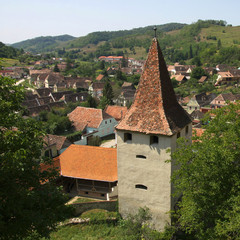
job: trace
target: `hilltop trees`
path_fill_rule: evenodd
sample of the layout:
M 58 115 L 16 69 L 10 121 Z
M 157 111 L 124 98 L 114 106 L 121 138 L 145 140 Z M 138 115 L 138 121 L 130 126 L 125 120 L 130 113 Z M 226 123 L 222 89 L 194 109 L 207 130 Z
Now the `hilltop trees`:
M 0 170 L 0 239 L 22 239 L 33 234 L 37 237 L 44 236 L 48 236 L 49 232 L 55 228 L 57 222 L 63 220 L 68 213 L 68 207 L 64 205 L 66 200 L 59 188 L 55 186 L 56 170 L 52 168 L 47 171 L 41 171 L 41 163 L 51 166 L 51 160 L 40 156 L 43 148 L 43 140 L 44 132 L 42 132 L 41 127 L 37 122 L 32 119 L 23 119 L 20 114 L 22 110 L 21 103 L 23 99 L 23 88 L 14 85 L 15 81 L 11 79 L 0 77 Z
M 179 200 L 176 214 L 177 218 L 177 225 L 182 230 L 191 235 L 191 239 L 240 239 L 240 150 L 240 103 L 232 104 L 215 112 L 216 116 L 212 119 L 206 119 L 209 123 L 202 137 L 193 139 L 198 141 L 195 141 L 190 145 L 186 145 L 184 139 L 178 143 L 178 148 L 172 157 L 180 168 L 175 172 L 172 180 L 176 188 L 176 195 L 181 201 Z

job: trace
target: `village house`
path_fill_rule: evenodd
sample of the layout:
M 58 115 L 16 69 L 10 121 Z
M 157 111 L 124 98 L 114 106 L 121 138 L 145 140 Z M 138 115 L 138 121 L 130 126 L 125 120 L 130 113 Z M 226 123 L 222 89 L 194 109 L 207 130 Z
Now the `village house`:
M 57 156 L 63 152 L 72 144 L 66 137 L 62 136 L 55 135 L 49 134 L 48 134 L 44 137 L 44 143 L 45 143 L 44 147 L 44 151 L 43 155 L 46 156 L 53 158 Z
M 225 106 L 229 103 L 227 102 L 233 103 L 238 100 L 240 100 L 240 96 L 238 95 L 234 95 L 231 93 L 223 93 L 219 95 L 212 100 L 210 104 L 211 108 L 220 108 Z
M 103 137 L 109 135 L 114 134 L 114 128 L 117 123 L 117 121 L 111 116 L 107 114 L 107 113 L 100 109 L 90 108 L 80 107 L 76 107 L 72 112 L 68 114 L 69 119 L 72 123 L 73 121 L 73 127 L 74 125 L 76 131 L 81 131 L 82 133 L 82 139 L 79 141 L 74 143 L 76 144 L 83 145 L 87 145 L 90 138 L 93 136 Z
M 104 61 L 110 63 L 116 63 L 120 62 L 123 58 L 123 56 L 101 56 L 97 59 L 100 61 Z
M 178 83 L 178 85 L 185 83 L 187 80 L 186 76 L 181 74 L 177 74 L 179 75 L 171 75 L 171 79 L 175 79 Z
M 228 71 L 229 72 L 218 72 L 217 75 L 218 75 L 217 78 L 215 85 L 215 86 L 217 85 L 221 85 L 225 84 L 228 85 L 233 84 L 233 83 L 235 80 L 233 75 Z
M 171 183 L 171 176 L 176 167 L 172 161 L 167 163 L 166 160 L 171 160 L 171 154 L 176 148 L 176 140 L 180 137 L 191 139 L 192 131 L 192 125 L 190 117 L 179 104 L 176 98 L 165 62 L 157 39 L 155 37 L 152 42 L 140 81 L 134 99 L 133 104 L 124 117 L 116 127 L 117 141 L 118 171 L 118 189 L 119 211 L 121 215 L 125 218 L 130 214 L 136 214 L 140 207 L 148 207 L 152 216 L 151 222 L 156 230 L 163 230 L 166 225 L 171 223 L 170 211 L 174 209 L 178 199 L 173 197 L 173 193 L 174 189 Z
M 103 74 L 99 74 L 96 78 L 96 81 L 100 81 L 99 82 L 103 80 L 104 79 L 104 75 Z
M 105 200 L 109 200 L 117 198 L 118 191 L 117 188 L 117 150 L 113 148 L 106 148 L 89 146 L 71 145 L 59 156 L 60 162 L 60 172 L 64 183 L 65 189 L 69 194 L 74 196 L 79 195 L 77 196 L 91 197 Z
M 114 103 L 117 105 L 122 106 L 126 106 L 128 107 L 133 101 L 135 95 L 136 89 L 134 90 L 123 90 L 119 96 L 115 99 L 114 98 Z
M 198 82 L 201 84 L 207 82 L 208 78 L 207 76 L 202 76 L 199 80 Z
M 101 82 L 96 82 L 92 83 L 89 87 L 89 94 L 93 97 L 99 98 L 103 96 L 103 90 L 105 83 Z
M 193 96 L 187 104 L 187 111 L 190 115 L 194 110 L 199 110 L 204 106 L 209 105 L 210 103 L 216 96 L 215 94 L 211 94 L 207 95 L 206 93 L 201 93 Z
M 109 115 L 115 118 L 114 119 L 119 122 L 125 115 L 128 110 L 127 107 L 122 106 L 118 106 L 114 105 L 114 106 L 107 105 L 104 111 Z

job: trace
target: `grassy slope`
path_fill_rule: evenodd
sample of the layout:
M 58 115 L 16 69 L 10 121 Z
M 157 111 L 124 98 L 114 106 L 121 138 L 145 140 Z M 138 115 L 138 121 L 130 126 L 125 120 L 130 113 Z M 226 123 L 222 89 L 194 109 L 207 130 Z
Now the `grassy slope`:
M 216 36 L 217 40 L 220 39 L 223 46 L 229 46 L 227 47 L 234 45 L 233 40 L 239 41 L 239 44 L 236 45 L 240 47 L 240 26 L 234 27 L 226 26 L 228 27 L 218 26 L 210 26 L 212 27 L 202 29 L 200 36 L 201 36 L 201 41 L 206 41 L 208 42 L 217 44 L 217 41 L 215 40 L 206 40 L 206 37 L 209 36 Z

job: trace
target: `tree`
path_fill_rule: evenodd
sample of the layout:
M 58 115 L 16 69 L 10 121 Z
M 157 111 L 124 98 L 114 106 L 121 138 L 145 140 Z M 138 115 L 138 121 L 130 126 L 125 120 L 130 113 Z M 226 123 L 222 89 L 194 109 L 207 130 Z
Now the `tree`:
M 24 96 L 23 88 L 15 85 L 15 80 L 1 77 L 0 82 L 0 170 L 0 239 L 22 239 L 35 233 L 35 237 L 48 236 L 50 232 L 55 228 L 58 221 L 64 220 L 68 213 L 68 207 L 65 205 L 66 199 L 59 188 L 55 186 L 56 175 L 56 171 L 53 167 L 46 171 L 41 171 L 41 164 L 43 164 L 51 166 L 51 159 L 41 157 L 41 151 L 43 148 L 43 138 L 44 134 L 38 122 L 31 118 L 23 119 L 20 114 L 22 110 L 21 103 Z
M 221 41 L 219 38 L 217 44 L 217 49 L 219 50 L 222 46 Z
M 109 104 L 113 104 L 113 98 L 114 96 L 112 87 L 109 81 L 107 81 L 104 86 L 103 92 L 103 96 L 107 99 L 108 103 Z
M 199 79 L 203 76 L 205 75 L 206 77 L 206 73 L 204 69 L 200 67 L 196 67 L 192 70 L 191 77 L 192 78 Z
M 205 119 L 208 124 L 204 133 L 201 137 L 194 137 L 194 143 L 186 145 L 186 140 L 182 139 L 178 143 L 178 147 L 172 156 L 179 168 L 174 174 L 172 179 L 176 189 L 176 197 L 182 198 L 178 205 L 176 215 L 178 219 L 178 227 L 193 236 L 191 239 L 240 239 L 240 144 L 240 103 L 236 104 L 231 104 L 223 108 L 216 110 L 214 120 L 209 117 Z
M 54 72 L 60 72 L 60 71 L 57 64 L 55 64 L 53 71 Z
M 189 52 L 189 58 L 193 58 L 192 45 L 190 43 Z

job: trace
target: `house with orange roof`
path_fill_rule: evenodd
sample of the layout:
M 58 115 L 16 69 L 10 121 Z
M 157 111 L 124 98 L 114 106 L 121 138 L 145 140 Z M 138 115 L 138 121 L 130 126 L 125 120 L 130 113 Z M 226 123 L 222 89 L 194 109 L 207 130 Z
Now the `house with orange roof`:
M 109 115 L 113 117 L 118 121 L 120 121 L 125 115 L 128 110 L 127 107 L 114 105 L 114 106 L 107 105 L 104 111 Z
M 178 83 L 179 85 L 185 83 L 187 80 L 186 76 L 181 74 L 177 74 L 179 75 L 172 75 L 171 78 L 172 80 L 174 78 Z
M 72 145 L 60 155 L 60 172 L 63 179 L 64 185 L 66 191 L 73 195 L 77 195 L 97 198 L 107 200 L 111 199 L 116 198 L 118 193 L 117 188 L 118 175 L 117 174 L 117 150 L 113 148 L 107 148 L 88 146 Z
M 220 108 L 226 106 L 228 103 L 229 102 L 233 103 L 234 102 L 237 100 L 238 100 L 236 96 L 234 94 L 230 93 L 223 93 L 219 95 L 212 100 L 210 104 L 211 108 Z
M 116 119 L 105 112 L 101 109 L 89 108 L 81 107 L 77 106 L 72 112 L 68 114 L 69 120 L 73 122 L 73 126 L 75 127 L 76 131 L 82 131 L 82 139 L 78 142 L 75 143 L 81 145 L 85 145 L 89 142 L 88 141 L 91 136 L 97 136 L 102 137 L 113 134 L 114 132 L 114 128 L 117 123 Z
M 104 75 L 102 74 L 100 74 L 96 77 L 96 81 L 101 81 L 104 77 Z
M 228 71 L 229 72 L 218 72 L 217 80 L 216 81 L 215 85 L 219 85 L 226 84 L 228 85 L 233 83 L 235 80 L 234 76 Z

